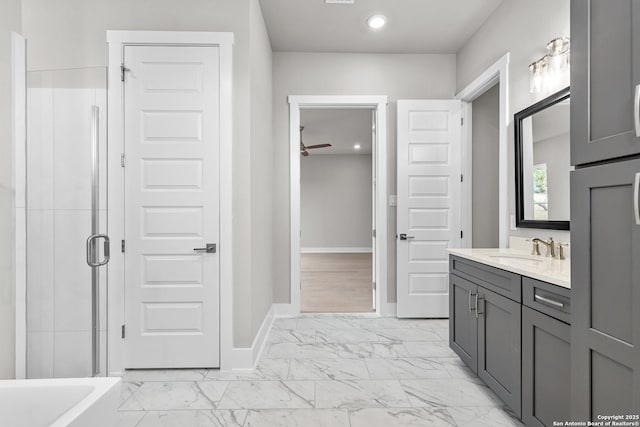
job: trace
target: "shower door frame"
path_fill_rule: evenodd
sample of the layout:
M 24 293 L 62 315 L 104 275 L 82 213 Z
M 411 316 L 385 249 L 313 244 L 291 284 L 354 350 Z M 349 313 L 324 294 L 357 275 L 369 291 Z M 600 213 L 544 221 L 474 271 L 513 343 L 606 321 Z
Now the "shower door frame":
M 16 379 L 25 379 L 27 375 L 27 245 L 26 204 L 26 146 L 27 124 L 26 120 L 27 92 L 26 77 L 27 73 L 26 60 L 26 39 L 20 34 L 12 32 L 12 86 L 11 105 L 12 113 L 13 183 L 15 191 L 14 212 L 14 246 L 15 256 L 14 260 L 15 296 L 15 359 L 14 366 Z

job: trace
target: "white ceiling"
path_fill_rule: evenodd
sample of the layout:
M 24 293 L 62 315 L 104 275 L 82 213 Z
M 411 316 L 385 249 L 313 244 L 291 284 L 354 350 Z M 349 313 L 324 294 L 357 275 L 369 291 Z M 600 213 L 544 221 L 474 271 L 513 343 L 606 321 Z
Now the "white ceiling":
M 301 109 L 300 117 L 301 125 L 305 127 L 302 138 L 306 146 L 312 145 L 330 143 L 333 147 L 308 150 L 311 155 L 362 154 L 372 154 L 372 109 L 322 109 Z M 360 150 L 354 149 L 354 144 L 361 144 Z
M 325 4 L 325 0 L 260 0 L 262 10 L 271 42 L 273 51 L 379 53 L 456 53 L 488 18 L 503 0 L 356 0 L 353 5 Z M 389 20 L 383 30 L 373 31 L 366 26 L 366 19 L 375 14 L 385 14 Z

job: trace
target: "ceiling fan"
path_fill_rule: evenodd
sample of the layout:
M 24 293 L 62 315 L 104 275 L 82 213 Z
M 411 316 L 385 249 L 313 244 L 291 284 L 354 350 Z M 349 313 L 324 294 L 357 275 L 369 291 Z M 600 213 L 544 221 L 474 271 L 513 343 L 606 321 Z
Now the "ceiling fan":
M 300 151 L 302 156 L 309 156 L 309 154 L 307 150 L 312 149 L 325 148 L 333 146 L 330 144 L 322 144 L 307 146 L 303 143 L 302 135 L 304 128 L 304 126 L 300 126 Z

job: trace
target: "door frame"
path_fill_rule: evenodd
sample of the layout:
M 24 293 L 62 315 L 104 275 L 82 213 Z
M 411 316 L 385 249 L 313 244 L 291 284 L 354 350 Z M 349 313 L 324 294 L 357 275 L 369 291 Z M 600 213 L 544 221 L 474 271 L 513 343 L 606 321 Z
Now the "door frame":
M 290 304 L 286 307 L 281 307 L 278 314 L 295 316 L 300 314 L 300 280 L 301 241 L 300 232 L 301 228 L 300 183 L 300 137 L 299 132 L 301 108 L 369 108 L 376 112 L 376 142 L 374 147 L 376 160 L 375 169 L 376 196 L 375 203 L 375 222 L 374 227 L 376 231 L 375 264 L 376 296 L 376 316 L 395 315 L 395 303 L 387 303 L 387 248 L 388 244 L 387 217 L 387 96 L 316 96 L 312 95 L 304 96 L 291 95 L 287 98 L 289 102 L 290 172 Z
M 107 313 L 107 347 L 109 366 L 108 376 L 118 376 L 124 373 L 124 344 L 121 333 L 121 327 L 125 322 L 124 255 L 117 246 L 124 235 L 124 174 L 121 165 L 121 155 L 124 151 L 124 101 L 121 74 L 125 46 L 150 45 L 195 47 L 193 46 L 214 46 L 219 48 L 220 58 L 220 233 L 219 239 L 220 275 L 220 370 L 233 369 L 233 298 L 232 184 L 232 50 L 234 42 L 234 34 L 229 32 L 132 31 L 107 31 L 106 37 L 108 45 L 109 62 L 108 73 L 108 197 L 107 227 L 112 243 L 111 259 L 107 271 L 108 282 Z
M 498 187 L 499 207 L 499 247 L 504 248 L 509 247 L 510 222 L 508 156 L 508 128 L 510 120 L 509 113 L 509 75 L 510 53 L 506 53 L 457 94 L 454 99 L 463 101 L 462 112 L 464 123 L 462 138 L 462 167 L 464 178 L 462 189 L 462 224 L 465 236 L 462 241 L 463 247 L 472 247 L 472 127 L 472 102 L 496 84 L 499 84 L 499 158 Z

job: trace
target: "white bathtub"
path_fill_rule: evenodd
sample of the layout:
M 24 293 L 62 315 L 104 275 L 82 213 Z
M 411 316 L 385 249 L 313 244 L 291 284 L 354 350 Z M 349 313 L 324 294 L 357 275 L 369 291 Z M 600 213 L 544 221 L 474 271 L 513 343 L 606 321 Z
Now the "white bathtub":
M 78 379 L 9 380 L 0 382 L 0 426 L 5 427 L 114 427 L 116 423 L 116 412 L 119 401 L 120 387 L 120 378 L 82 378 Z

